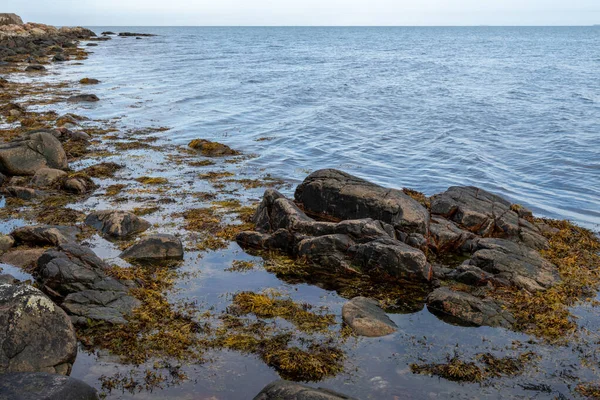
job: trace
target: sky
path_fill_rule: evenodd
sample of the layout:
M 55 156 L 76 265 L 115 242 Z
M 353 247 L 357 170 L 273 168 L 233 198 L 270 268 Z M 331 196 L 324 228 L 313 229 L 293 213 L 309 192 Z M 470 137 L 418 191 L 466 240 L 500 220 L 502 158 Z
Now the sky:
M 587 25 L 600 24 L 600 0 L 93 0 L 1 0 L 0 12 L 13 12 L 19 15 L 27 22 L 40 22 L 54 25 L 115 26 L 176 26 L 181 25 L 204 26 L 222 25 L 227 26 L 249 25 L 262 26 L 272 25 L 281 26 L 295 25 L 310 26 L 314 25 L 337 26 L 391 25 L 395 26 L 500 25 Z

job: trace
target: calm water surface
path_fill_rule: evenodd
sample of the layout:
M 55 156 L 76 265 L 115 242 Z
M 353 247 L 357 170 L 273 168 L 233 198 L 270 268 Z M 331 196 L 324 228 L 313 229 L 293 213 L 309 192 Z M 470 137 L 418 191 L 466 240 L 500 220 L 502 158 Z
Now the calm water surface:
M 100 44 L 82 66 L 56 67 L 56 79 L 78 80 L 86 76 L 102 80 L 101 84 L 84 90 L 92 90 L 103 100 L 90 106 L 60 104 L 60 112 L 69 111 L 95 118 L 117 118 L 126 127 L 167 126 L 173 129 L 160 134 L 165 142 L 183 145 L 195 137 L 217 140 L 256 157 L 245 161 L 241 168 L 248 176 L 270 174 L 284 179 L 294 186 L 313 170 L 326 167 L 339 168 L 390 187 L 411 187 L 430 195 L 456 184 L 473 184 L 497 192 L 546 216 L 568 218 L 594 229 L 600 224 L 600 28 L 180 28 L 98 27 L 93 30 L 138 31 L 160 35 L 140 40 L 117 38 Z M 390 316 L 400 328 L 397 334 L 377 339 L 362 339 L 348 344 L 346 372 L 318 384 L 365 399 L 498 398 L 527 398 L 552 399 L 560 394 L 570 397 L 577 380 L 597 380 L 595 367 L 580 368 L 580 354 L 594 350 L 526 343 L 531 337 L 501 329 L 460 327 L 444 324 L 426 310 Z M 327 306 L 338 316 L 345 299 L 314 285 L 286 283 L 260 269 L 246 273 L 226 272 L 233 259 L 253 259 L 233 243 L 229 249 L 198 257 L 198 252 L 188 252 L 182 270 L 197 274 L 179 284 L 176 296 L 222 311 L 236 291 L 276 288 L 297 300 Z M 278 375 L 254 357 L 228 351 L 215 353 L 212 362 L 182 367 L 191 379 L 182 385 L 134 395 L 114 391 L 108 398 L 191 399 L 249 399 Z M 510 353 L 516 339 L 525 345 L 517 351 L 535 350 L 542 358 L 521 377 L 464 385 L 410 373 L 409 363 L 441 361 L 456 351 L 468 357 L 483 351 Z M 159 154 L 149 158 L 141 151 L 139 157 L 115 156 L 112 160 L 128 165 L 121 178 L 155 169 L 183 187 L 198 185 L 197 172 L 176 168 Z M 104 353 L 90 355 L 80 352 L 72 374 L 99 388 L 99 376 L 129 370 Z M 576 311 L 584 325 L 595 333 L 600 327 L 597 310 L 584 306 Z M 100 257 L 115 259 L 120 250 L 97 236 L 91 241 Z M 82 207 L 101 208 L 104 201 L 95 196 Z M 548 386 L 546 391 L 527 390 L 540 382 Z M 161 223 L 162 215 L 148 217 L 152 223 Z M 260 197 L 260 190 L 248 196 Z

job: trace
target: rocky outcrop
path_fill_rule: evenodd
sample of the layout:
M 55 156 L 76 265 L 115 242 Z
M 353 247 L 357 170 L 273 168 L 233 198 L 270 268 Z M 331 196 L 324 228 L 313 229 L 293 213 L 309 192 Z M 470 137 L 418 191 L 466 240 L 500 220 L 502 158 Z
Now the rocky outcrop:
M 121 253 L 120 257 L 127 260 L 151 263 L 172 260 L 179 260 L 183 259 L 183 246 L 181 240 L 174 235 L 164 234 L 154 234 L 142 238 L 136 243 Z
M 340 393 L 331 390 L 320 388 L 314 388 L 304 385 L 298 383 L 280 380 L 268 384 L 258 395 L 254 397 L 254 400 L 356 400 L 356 399 Z
M 125 318 L 141 303 L 129 294 L 130 288 L 137 286 L 133 282 L 117 280 L 107 274 L 109 266 L 99 258 L 88 248 L 72 243 L 67 243 L 46 251 L 38 260 L 36 275 L 44 290 L 59 302 L 61 306 L 71 316 L 74 323 L 86 325 L 89 320 L 118 324 L 126 322 Z
M 96 390 L 85 383 L 77 379 L 60 375 L 39 372 L 35 373 L 28 372 L 24 373 L 8 373 L 0 376 L 0 400 L 99 400 Z
M 355 297 L 344 305 L 342 309 L 342 317 L 344 322 L 349 326 L 359 335 L 369 337 L 377 337 L 389 335 L 397 330 L 397 326 L 379 306 L 379 302 L 375 300 L 364 297 Z
M 0 283 L 0 326 L 4 327 L 0 331 L 0 373 L 11 372 L 48 372 L 62 374 L 68 374 L 75 359 L 77 351 L 77 343 L 75 331 L 67 315 L 44 294 L 31 286 L 27 285 Z
M 22 21 L 21 17 L 13 13 L 0 13 L 0 26 L 5 25 L 23 25 L 23 21 Z
M 32 246 L 45 246 L 49 245 L 54 246 L 69 243 L 74 243 L 76 240 L 76 236 L 81 232 L 79 228 L 69 226 L 47 225 L 37 225 L 33 226 L 27 226 L 15 229 L 11 234 L 17 244 L 24 244 Z
M 396 229 L 402 232 L 409 233 L 413 232 L 423 234 L 427 233 L 429 221 L 429 214 L 425 208 L 415 200 L 399 190 L 385 188 L 349 174 L 333 169 L 318 170 L 310 175 L 297 187 L 295 194 L 295 200 L 306 213 L 319 217 L 332 218 L 340 220 L 349 220 L 365 218 L 370 218 L 390 224 Z
M 25 136 L 21 138 L 5 144 L 0 145 L 0 172 L 9 175 L 34 175 L 40 168 L 51 168 L 63 170 L 67 168 L 67 158 L 64 150 L 60 142 L 53 136 L 45 132 L 36 132 Z
M 85 224 L 92 227 L 113 238 L 124 238 L 145 231 L 151 226 L 149 222 L 141 218 L 130 212 L 124 211 L 97 211 L 88 215 L 85 220 Z

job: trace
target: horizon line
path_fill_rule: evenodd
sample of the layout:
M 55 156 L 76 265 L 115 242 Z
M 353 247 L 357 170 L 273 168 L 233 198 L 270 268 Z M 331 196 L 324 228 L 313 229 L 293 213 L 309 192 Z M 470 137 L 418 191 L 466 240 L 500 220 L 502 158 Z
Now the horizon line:
M 290 28 L 294 27 L 303 28 L 319 27 L 326 28 L 349 28 L 372 27 L 391 27 L 414 28 L 419 28 L 454 27 L 458 28 L 469 27 L 600 27 L 600 24 L 563 25 L 506 25 L 484 24 L 480 24 L 476 25 L 83 25 L 90 27 L 204 27 L 209 28 L 213 27 L 217 28 L 222 27 L 228 28 L 245 27 L 249 27 L 264 28 L 268 27 L 283 28 Z M 57 25 L 60 26 L 78 26 L 76 25 Z

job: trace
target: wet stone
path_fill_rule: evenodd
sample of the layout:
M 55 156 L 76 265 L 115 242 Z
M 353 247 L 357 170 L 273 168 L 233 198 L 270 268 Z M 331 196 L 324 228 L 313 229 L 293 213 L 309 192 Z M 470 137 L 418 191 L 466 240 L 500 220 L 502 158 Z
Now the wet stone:
M 356 399 L 340 393 L 326 389 L 319 388 L 315 388 L 297 383 L 282 380 L 278 380 L 267 385 L 258 395 L 254 397 L 254 400 L 356 400 Z
M 397 326 L 379 306 L 379 302 L 375 300 L 364 297 L 355 297 L 344 305 L 342 309 L 342 317 L 345 323 L 349 326 L 359 335 L 369 337 L 374 337 L 385 336 L 397 331 Z
M 24 373 L 11 373 L 0 375 L 0 400 L 98 400 L 99 398 L 95 389 L 80 380 L 65 376 L 47 373 L 37 372 L 26 372 Z
M 105 234 L 114 238 L 124 238 L 145 231 L 151 226 L 149 222 L 141 218 L 130 212 L 122 211 L 106 210 L 108 211 L 97 211 L 88 215 L 85 220 L 85 224 L 99 230 Z
M 165 234 L 154 234 L 142 238 L 132 246 L 121 253 L 119 257 L 124 259 L 150 263 L 168 260 L 179 260 L 183 259 L 183 246 L 180 239 L 173 235 Z

